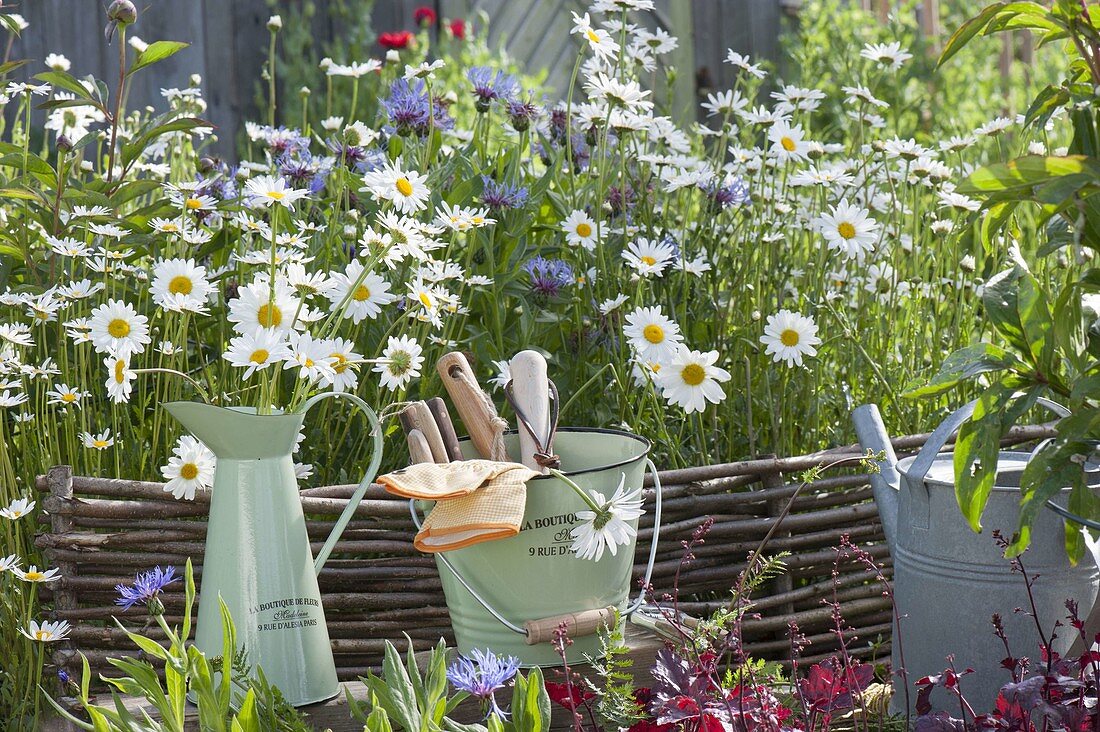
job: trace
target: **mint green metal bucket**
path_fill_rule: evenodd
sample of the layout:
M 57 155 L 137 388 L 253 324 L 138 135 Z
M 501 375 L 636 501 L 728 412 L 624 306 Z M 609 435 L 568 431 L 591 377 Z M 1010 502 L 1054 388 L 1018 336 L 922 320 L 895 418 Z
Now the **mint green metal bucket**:
M 476 648 L 517 657 L 524 666 L 559 666 L 562 660 L 550 642 L 527 644 L 525 622 L 613 606 L 628 615 L 643 603 L 643 593 L 629 603 L 636 542 L 620 547 L 614 556 L 607 551 L 599 561 L 580 560 L 571 553 L 571 530 L 577 521 L 575 514 L 588 508 L 567 484 L 553 476 L 539 476 L 528 482 L 524 521 L 519 535 L 435 555 L 459 651 L 465 655 Z M 652 462 L 648 459 L 649 441 L 639 436 L 616 430 L 560 428 L 555 436 L 554 451 L 560 456 L 563 472 L 585 490 L 595 490 L 610 498 L 624 475 L 626 489 L 641 488 L 647 464 L 655 480 L 654 530 L 643 584 L 649 585 L 660 528 L 661 487 Z M 592 634 L 575 638 L 567 653 L 570 663 L 600 656 L 599 636 Z M 511 456 L 520 452 L 516 433 L 504 436 Z M 465 457 L 478 456 L 470 443 L 464 440 L 462 446 Z M 414 521 L 420 526 L 418 502 L 410 502 Z

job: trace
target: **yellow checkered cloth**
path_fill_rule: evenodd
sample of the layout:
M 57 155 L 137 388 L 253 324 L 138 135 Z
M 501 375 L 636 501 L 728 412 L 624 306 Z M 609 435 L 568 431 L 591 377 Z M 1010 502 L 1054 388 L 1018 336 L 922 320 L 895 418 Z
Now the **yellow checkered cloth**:
M 486 460 L 470 460 L 445 463 L 418 463 L 379 477 L 378 481 L 391 494 L 410 498 L 437 501 L 414 540 L 414 545 L 418 550 L 429 553 L 448 551 L 486 541 L 514 536 L 520 531 L 526 503 L 526 482 L 540 473 L 521 464 Z

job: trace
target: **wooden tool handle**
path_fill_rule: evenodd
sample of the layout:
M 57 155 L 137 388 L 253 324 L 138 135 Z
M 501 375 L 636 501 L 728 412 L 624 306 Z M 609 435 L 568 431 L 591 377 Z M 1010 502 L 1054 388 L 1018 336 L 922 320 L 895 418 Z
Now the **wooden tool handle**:
M 478 453 L 484 458 L 494 460 L 509 460 L 503 442 L 503 433 L 506 423 L 500 418 L 492 401 L 479 385 L 465 356 L 459 352 L 451 352 L 441 357 L 437 363 L 437 370 L 448 393 Z
M 594 634 L 602 627 L 609 625 L 614 619 L 615 609 L 612 605 L 602 608 L 526 621 L 524 627 L 527 633 L 526 642 L 529 645 L 545 642 L 551 642 L 558 627 L 565 623 L 568 636 L 574 638 Z
M 459 461 L 464 460 L 458 438 L 456 433 L 445 402 L 441 397 L 434 397 L 426 402 L 439 431 L 450 461 Z
M 412 403 L 401 412 L 407 417 L 413 429 L 419 430 L 423 435 L 431 451 L 433 462 L 440 463 L 450 462 L 442 437 L 431 412 L 425 402 L 419 401 Z
M 526 466 L 545 474 L 549 471 L 535 459 L 536 453 L 541 451 L 541 445 L 548 449 L 550 426 L 549 385 L 545 358 L 535 350 L 524 350 L 515 355 L 510 362 L 510 368 L 512 379 L 512 395 L 516 411 L 524 416 L 534 433 L 530 434 L 521 424 L 519 431 L 519 438 L 521 454 L 520 460 Z
M 422 432 L 417 429 L 412 429 L 406 436 L 409 448 L 411 464 L 430 462 L 434 461 L 429 445 Z

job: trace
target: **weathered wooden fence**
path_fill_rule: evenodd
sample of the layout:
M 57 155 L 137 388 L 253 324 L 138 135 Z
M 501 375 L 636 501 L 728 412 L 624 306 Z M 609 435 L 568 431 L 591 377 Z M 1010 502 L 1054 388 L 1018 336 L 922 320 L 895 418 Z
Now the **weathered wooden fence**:
M 129 98 L 130 106 L 163 105 L 160 89 L 186 86 L 191 73 L 201 74 L 210 120 L 221 129 L 219 152 L 231 155 L 235 131 L 247 120 L 257 118 L 253 103 L 267 51 L 266 20 L 272 12 L 271 0 L 146 0 L 138 3 L 142 16 L 132 32 L 145 40 L 171 39 L 190 42 L 193 46 L 157 67 L 156 73 L 139 76 Z M 697 86 L 719 89 L 732 83 L 732 68 L 722 62 L 728 47 L 759 58 L 776 59 L 783 18 L 797 6 L 797 0 L 657 0 L 656 12 L 637 18 L 651 27 L 659 26 L 680 38 L 681 44 L 670 61 L 681 71 L 675 108 L 690 109 Z M 489 38 L 529 71 L 548 70 L 550 87 L 565 89 L 576 47 L 571 32 L 570 9 L 582 12 L 588 3 L 578 0 L 376 0 L 369 21 L 376 31 L 413 29 L 413 11 L 420 6 L 432 6 L 441 18 L 489 19 Z M 73 73 L 111 80 L 117 76 L 117 47 L 109 46 L 103 34 L 105 0 L 30 0 L 15 8 L 31 25 L 11 50 L 11 57 L 32 59 L 31 69 L 40 71 L 47 53 L 60 52 L 71 60 Z M 317 47 L 346 29 L 327 20 L 329 5 L 341 0 L 278 0 L 277 7 L 312 5 L 316 10 L 311 28 Z M 378 46 L 362 49 L 363 58 L 381 55 L 382 49 Z

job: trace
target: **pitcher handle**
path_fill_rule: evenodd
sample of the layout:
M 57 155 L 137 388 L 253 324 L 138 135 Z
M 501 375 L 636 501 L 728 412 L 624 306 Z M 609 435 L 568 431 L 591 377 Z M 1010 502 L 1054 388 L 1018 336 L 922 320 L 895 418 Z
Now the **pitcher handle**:
M 645 602 L 645 593 L 650 582 L 657 552 L 662 516 L 662 503 L 663 491 L 658 472 L 654 463 L 647 456 L 646 460 L 648 469 L 653 476 L 655 491 L 654 518 L 654 529 L 647 564 L 638 598 L 623 612 L 623 617 L 628 617 L 639 609 Z M 435 555 L 477 602 L 499 622 L 513 632 L 530 637 L 527 643 L 531 643 L 531 625 L 536 619 L 526 621 L 522 627 L 510 621 L 487 600 L 483 598 L 441 551 Z M 411 518 L 418 531 L 423 524 L 417 507 L 417 499 L 411 499 L 409 503 Z M 595 626 L 586 632 L 578 633 L 575 637 L 595 632 Z
M 363 400 L 354 394 L 343 392 L 327 392 L 316 395 L 305 402 L 300 412 L 304 414 L 315 404 L 327 398 L 342 398 L 350 401 L 361 409 L 370 423 L 374 446 L 372 458 L 365 474 L 351 496 L 347 505 L 339 517 L 330 534 L 316 556 L 314 566 L 315 572 L 319 574 L 339 539 L 349 523 L 377 473 L 382 459 L 383 439 L 378 417 L 372 408 Z
M 955 411 L 944 420 L 929 437 L 913 462 L 908 473 L 909 477 L 916 481 L 922 481 L 931 468 L 939 453 L 948 440 L 972 416 L 978 401 L 974 400 Z M 1063 405 L 1045 398 L 1037 398 L 1036 404 L 1045 408 L 1060 417 L 1067 417 L 1070 412 Z

